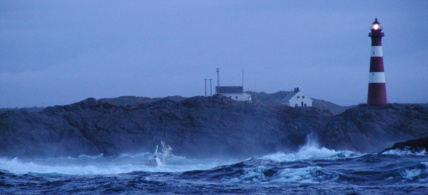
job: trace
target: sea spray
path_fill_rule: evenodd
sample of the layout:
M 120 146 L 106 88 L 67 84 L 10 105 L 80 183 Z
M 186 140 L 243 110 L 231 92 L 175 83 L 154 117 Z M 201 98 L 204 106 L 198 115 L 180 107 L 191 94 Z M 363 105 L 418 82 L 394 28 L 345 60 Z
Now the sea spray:
M 306 137 L 306 144 L 301 147 L 298 152 L 294 153 L 289 153 L 279 152 L 272 154 L 266 155 L 260 158 L 264 160 L 271 160 L 279 162 L 293 161 L 302 160 L 313 159 L 311 160 L 320 159 L 329 159 L 333 160 L 341 158 L 345 158 L 354 157 L 361 155 L 361 154 L 350 151 L 337 151 L 332 149 L 328 149 L 324 147 L 320 147 L 317 141 L 317 137 L 313 132 Z
M 185 194 L 217 194 L 221 193 L 232 194 L 360 194 L 425 194 L 428 190 L 427 178 L 428 156 L 418 155 L 386 155 L 377 153 L 356 155 L 348 155 L 343 151 L 336 151 L 307 144 L 295 153 L 278 153 L 265 156 L 261 158 L 252 158 L 237 162 L 228 162 L 217 159 L 191 159 L 182 157 L 170 159 L 171 164 L 160 168 L 145 166 L 147 154 L 133 155 L 125 155 L 115 158 L 101 156 L 72 158 L 56 158 L 28 160 L 0 158 L 0 194 L 108 194 L 112 193 L 135 194 L 168 194 L 172 193 Z
M 382 154 L 389 155 L 398 155 L 402 156 L 403 155 L 413 155 L 424 156 L 428 154 L 428 152 L 424 149 L 415 152 L 410 150 L 406 148 L 405 149 L 401 150 L 403 149 L 397 149 L 389 150 L 382 152 Z
M 338 151 L 319 146 L 314 137 L 309 136 L 305 144 L 296 153 L 288 153 L 280 152 L 267 155 L 260 158 L 249 158 L 239 162 L 234 162 L 215 159 L 191 159 L 179 156 L 175 156 L 168 161 L 168 165 L 160 167 L 151 167 L 147 165 L 147 160 L 151 153 L 129 154 L 123 154 L 117 157 L 106 157 L 102 155 L 90 156 L 82 155 L 76 158 L 54 158 L 23 160 L 16 158 L 0 158 L 0 194 L 39 194 L 49 192 L 54 194 L 69 193 L 90 194 L 113 193 L 147 194 L 151 193 L 164 194 L 173 193 L 190 194 L 194 193 L 211 194 L 225 193 L 232 194 L 276 194 L 280 193 L 291 194 L 309 193 L 334 194 L 377 194 L 381 193 L 394 194 L 423 194 L 428 191 L 428 156 L 422 154 L 393 153 L 385 154 L 379 153 L 361 154 L 350 151 Z
M 230 163 L 231 162 L 214 159 L 190 159 L 180 156 L 174 156 L 167 162 L 169 162 L 168 166 L 153 167 L 148 165 L 148 157 L 153 154 L 145 152 L 138 154 L 131 155 L 125 154 L 115 158 L 111 157 L 105 157 L 101 154 L 95 156 L 81 155 L 76 158 L 69 157 L 49 158 L 44 159 L 40 158 L 34 159 L 4 158 L 0 158 L 0 170 L 6 170 L 10 172 L 18 174 L 35 173 L 54 173 L 70 175 L 96 175 L 115 174 L 128 173 L 137 171 L 154 172 L 181 172 L 196 169 L 207 169 Z

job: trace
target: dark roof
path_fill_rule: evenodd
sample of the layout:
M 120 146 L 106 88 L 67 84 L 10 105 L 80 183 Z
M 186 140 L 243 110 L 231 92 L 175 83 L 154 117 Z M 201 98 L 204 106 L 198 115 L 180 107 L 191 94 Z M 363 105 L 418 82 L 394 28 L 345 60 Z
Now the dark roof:
M 299 92 L 300 91 L 292 91 L 288 93 L 282 100 L 283 101 L 289 101 L 293 96 Z
M 243 87 L 241 86 L 219 86 L 221 87 L 216 87 L 217 94 L 218 93 L 243 93 Z

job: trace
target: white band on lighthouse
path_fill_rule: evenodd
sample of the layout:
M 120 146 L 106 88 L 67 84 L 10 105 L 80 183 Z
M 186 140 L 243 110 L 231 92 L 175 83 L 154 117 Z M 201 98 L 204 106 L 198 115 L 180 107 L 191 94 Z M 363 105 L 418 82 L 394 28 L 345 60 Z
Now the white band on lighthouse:
M 385 73 L 383 72 L 370 72 L 369 75 L 369 83 L 385 83 Z
M 372 46 L 371 49 L 371 56 L 374 57 L 383 57 L 383 53 L 382 46 Z

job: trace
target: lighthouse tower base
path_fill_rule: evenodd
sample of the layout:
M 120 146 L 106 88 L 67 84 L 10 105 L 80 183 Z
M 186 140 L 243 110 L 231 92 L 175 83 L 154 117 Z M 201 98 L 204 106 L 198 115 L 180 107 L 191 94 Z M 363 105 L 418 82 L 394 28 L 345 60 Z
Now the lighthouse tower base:
M 385 83 L 369 83 L 368 92 L 367 104 L 372 105 L 376 105 L 387 104 L 386 88 Z

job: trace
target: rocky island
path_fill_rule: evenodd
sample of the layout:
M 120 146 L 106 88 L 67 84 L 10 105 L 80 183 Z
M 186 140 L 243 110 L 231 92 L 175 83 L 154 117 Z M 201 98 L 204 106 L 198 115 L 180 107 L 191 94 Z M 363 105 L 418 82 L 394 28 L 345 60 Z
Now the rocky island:
M 251 103 L 233 101 L 221 96 L 184 98 L 177 96 L 156 99 L 142 98 L 87 99 L 70 105 L 48 107 L 39 112 L 29 112 L 23 109 L 8 111 L 0 115 L 0 156 L 15 157 L 48 157 L 90 155 L 97 155 L 101 153 L 108 157 L 128 153 L 151 152 L 162 139 L 173 147 L 175 154 L 195 158 L 225 157 L 244 158 L 280 151 L 287 152 L 295 151 L 305 144 L 307 136 L 311 134 L 321 146 L 333 149 L 367 152 L 377 152 L 391 146 L 396 142 L 404 141 L 428 136 L 428 107 L 414 104 L 390 104 L 373 107 L 364 104 L 341 110 L 335 114 L 328 110 L 314 107 L 302 108 L 292 108 L 276 103 L 274 98 L 266 98 L 270 100 Z

